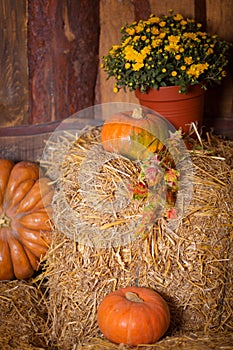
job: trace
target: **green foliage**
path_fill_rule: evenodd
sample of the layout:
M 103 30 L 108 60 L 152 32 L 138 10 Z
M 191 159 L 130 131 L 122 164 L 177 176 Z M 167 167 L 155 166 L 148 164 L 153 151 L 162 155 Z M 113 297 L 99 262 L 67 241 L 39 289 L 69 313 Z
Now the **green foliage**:
M 169 16 L 165 15 L 158 17 L 153 14 L 146 20 L 141 20 L 128 24 L 121 28 L 121 44 L 112 46 L 107 55 L 102 57 L 102 67 L 109 77 L 114 77 L 116 81 L 114 87 L 114 91 L 117 92 L 122 88 L 127 88 L 132 91 L 138 88 L 144 93 L 149 87 L 157 89 L 160 87 L 177 85 L 181 87 L 180 92 L 185 92 L 188 85 L 202 84 L 205 90 L 210 84 L 215 83 L 219 84 L 226 75 L 226 69 L 228 62 L 228 55 L 231 44 L 221 39 L 216 35 L 212 35 L 201 31 L 201 24 L 190 18 L 185 18 L 180 14 L 174 14 L 171 12 Z

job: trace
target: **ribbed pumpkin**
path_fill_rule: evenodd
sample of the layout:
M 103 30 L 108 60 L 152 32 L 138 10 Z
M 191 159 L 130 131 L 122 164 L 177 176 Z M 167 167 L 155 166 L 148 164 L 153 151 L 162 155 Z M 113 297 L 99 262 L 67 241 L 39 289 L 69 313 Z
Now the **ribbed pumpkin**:
M 154 153 L 159 152 L 163 147 L 163 143 L 162 141 L 168 137 L 168 130 L 167 123 L 148 110 L 142 110 L 142 108 L 136 108 L 132 111 L 122 112 L 111 115 L 104 123 L 101 134 L 102 143 L 103 147 L 106 151 L 120 154 L 134 160 L 142 160 Z
M 38 269 L 40 258 L 44 256 L 51 242 L 52 234 L 49 213 L 51 214 L 51 202 L 53 195 L 53 188 L 50 186 L 48 178 L 44 177 L 39 178 L 39 168 L 35 163 L 22 161 L 15 164 L 11 161 L 6 159 L 0 159 L 0 280 L 22 279 L 26 279 L 32 276 L 34 271 Z
M 149 288 L 130 286 L 131 287 L 121 288 L 107 295 L 100 304 L 97 313 L 97 320 L 99 328 L 106 338 L 115 343 L 119 344 L 121 343 L 133 346 L 140 344 L 150 344 L 155 342 L 158 340 L 164 335 L 168 328 L 170 323 L 170 312 L 167 304 L 160 294 Z

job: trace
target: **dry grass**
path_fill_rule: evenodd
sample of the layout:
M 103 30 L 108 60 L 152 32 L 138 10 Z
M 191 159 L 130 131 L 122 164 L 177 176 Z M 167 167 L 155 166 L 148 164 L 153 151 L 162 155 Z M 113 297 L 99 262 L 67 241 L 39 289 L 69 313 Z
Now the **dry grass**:
M 233 339 L 233 301 L 232 297 L 233 257 L 232 237 L 233 209 L 232 201 L 233 193 L 233 143 L 208 134 L 205 140 L 193 142 L 196 149 L 190 153 L 195 171 L 193 196 L 187 212 L 179 227 L 173 230 L 167 227 L 167 223 L 162 217 L 150 231 L 149 235 L 143 238 L 139 237 L 131 242 L 121 246 L 97 248 L 93 245 L 87 246 L 77 241 L 76 230 L 72 236 L 72 222 L 68 227 L 70 232 L 67 236 L 60 233 L 55 234 L 53 243 L 49 252 L 42 272 L 34 279 L 27 282 L 23 281 L 1 282 L 0 287 L 0 349 L 35 350 L 43 349 L 60 350 L 103 350 L 112 349 L 127 350 L 128 346 L 112 344 L 104 338 L 97 327 L 96 314 L 99 303 L 106 294 L 119 287 L 130 285 L 148 286 L 160 292 L 169 304 L 171 312 L 171 325 L 165 337 L 155 344 L 138 346 L 138 349 L 179 350 L 232 349 Z M 66 201 L 73 201 L 77 195 L 71 173 L 64 163 L 63 174 L 72 181 L 66 189 Z M 118 174 L 117 158 L 109 160 L 111 174 Z M 126 168 L 137 172 L 135 166 L 121 159 Z M 70 147 L 71 136 L 69 140 L 64 139 L 65 153 Z M 56 174 L 56 166 L 50 168 L 47 161 L 48 172 Z M 76 158 L 73 164 L 80 170 L 80 160 Z M 76 213 L 78 207 L 72 204 L 72 211 Z M 119 183 L 122 189 L 122 182 L 120 178 Z M 56 184 L 56 178 L 52 176 Z
M 22 350 L 27 350 L 31 349 L 36 350 L 49 349 L 49 332 L 47 303 L 45 294 L 39 286 L 31 280 L 27 282 L 23 281 L 0 282 L 0 349 L 9 350 L 13 349 Z
M 67 236 L 58 233 L 48 254 L 45 274 L 48 278 L 47 285 L 50 291 L 49 300 L 49 309 L 52 331 L 50 340 L 62 349 L 71 349 L 74 344 L 91 348 L 99 346 L 104 349 L 105 343 L 101 336 L 96 323 L 96 313 L 99 303 L 106 294 L 120 287 L 131 285 L 148 286 L 160 292 L 167 301 L 170 307 L 172 318 L 171 326 L 167 334 L 168 338 L 165 347 L 169 347 L 178 331 L 188 336 L 180 343 L 195 342 L 199 337 L 189 339 L 188 333 L 202 332 L 203 337 L 214 332 L 219 335 L 231 333 L 233 329 L 232 276 L 232 232 L 233 212 L 232 199 L 233 193 L 232 144 L 208 135 L 207 140 L 195 141 L 199 147 L 190 153 L 194 169 L 194 191 L 188 211 L 179 226 L 173 230 L 162 217 L 144 238 L 139 237 L 123 245 L 109 247 L 82 244 L 82 240 L 77 242 L 77 234 L 76 227 L 67 225 L 68 231 Z M 80 188 L 78 178 L 85 151 L 80 160 L 72 147 L 63 166 L 64 179 L 60 185 L 65 187 L 66 201 L 75 204 Z M 86 217 L 83 211 L 80 215 L 79 206 L 72 205 L 72 215 L 77 214 L 79 221 Z M 97 167 L 94 172 L 102 176 L 103 172 Z M 60 192 L 57 193 L 56 206 L 60 200 Z M 112 171 L 107 174 L 109 178 L 116 176 Z M 111 349 L 117 346 L 107 344 Z M 103 217 L 106 206 L 106 202 L 103 208 Z M 120 162 L 129 162 L 122 158 Z M 93 200 L 87 204 L 93 206 Z M 65 186 L 68 179 L 69 186 Z M 87 194 L 91 187 L 87 187 Z M 129 168 L 129 163 L 124 167 Z M 125 182 L 124 175 L 116 174 L 122 176 Z

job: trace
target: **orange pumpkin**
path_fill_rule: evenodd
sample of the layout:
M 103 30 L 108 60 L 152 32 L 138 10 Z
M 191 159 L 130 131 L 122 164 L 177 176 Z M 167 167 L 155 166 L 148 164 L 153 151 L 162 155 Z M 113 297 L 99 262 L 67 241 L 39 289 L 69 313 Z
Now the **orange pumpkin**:
M 114 152 L 136 160 L 144 159 L 152 154 L 160 151 L 163 147 L 163 140 L 168 137 L 168 129 L 166 121 L 161 118 L 159 118 L 154 114 L 149 111 L 146 112 L 139 108 L 132 111 L 117 113 L 112 115 L 104 122 L 101 133 L 102 144 L 104 149 L 109 152 Z
M 106 338 L 115 343 L 119 344 L 121 343 L 133 346 L 140 344 L 150 344 L 155 342 L 161 338 L 164 335 L 168 328 L 170 323 L 170 314 L 168 306 L 165 300 L 156 292 L 148 288 L 132 286 L 132 287 L 121 288 L 107 295 L 100 304 L 97 314 L 97 320 L 99 328 Z
M 53 195 L 53 188 L 50 186 L 48 178 L 44 177 L 39 178 L 39 168 L 35 163 L 21 161 L 15 164 L 11 161 L 6 159 L 0 159 L 0 280 L 22 279 L 26 279 L 32 276 L 34 272 L 39 266 L 40 258 L 44 256 L 51 242 L 52 236 L 52 229 L 50 221 L 51 207 L 51 202 Z

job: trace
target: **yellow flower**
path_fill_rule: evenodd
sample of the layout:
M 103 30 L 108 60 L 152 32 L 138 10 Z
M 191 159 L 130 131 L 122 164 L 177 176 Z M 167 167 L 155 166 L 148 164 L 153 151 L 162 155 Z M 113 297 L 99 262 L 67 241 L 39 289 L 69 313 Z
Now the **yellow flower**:
M 113 45 L 109 52 L 110 55 L 114 55 L 116 50 L 120 48 L 120 46 L 118 45 Z
M 195 76 L 193 77 L 198 78 L 207 68 L 208 70 L 209 64 L 207 63 L 203 64 L 195 64 L 191 65 L 187 71 L 186 71 L 188 75 Z
M 184 18 L 183 17 L 182 15 L 178 13 L 179 14 L 174 15 L 174 20 L 176 21 L 180 21 Z
M 175 44 L 179 42 L 180 40 L 180 36 L 177 36 L 172 35 L 168 36 L 168 39 L 170 43 L 175 43 Z
M 158 35 L 160 33 L 157 27 L 152 27 L 151 29 L 151 33 L 154 35 Z
M 136 33 L 139 33 L 143 31 L 144 29 L 144 25 L 141 23 L 139 23 L 136 27 L 135 25 L 135 29 Z
M 160 39 L 164 39 L 166 35 L 166 32 L 160 32 L 159 37 Z
M 124 52 L 124 56 L 126 61 L 135 61 L 138 55 L 138 52 L 135 50 L 134 50 L 132 46 L 129 45 L 125 47 Z
M 179 52 L 179 45 L 178 45 L 175 43 L 169 43 L 171 44 L 167 45 L 164 47 L 165 51 L 172 52 Z
M 155 48 L 161 45 L 162 44 L 162 40 L 160 39 L 155 39 L 157 40 L 153 40 L 151 44 L 152 47 Z
M 146 58 L 147 54 L 150 54 L 151 50 L 151 46 L 147 45 L 149 46 L 144 47 L 141 51 L 141 54 L 145 56 Z
M 149 18 L 149 22 L 153 24 L 154 23 L 159 23 L 160 22 L 160 18 L 158 17 L 152 16 Z
M 132 39 L 132 37 L 127 37 L 129 38 L 126 38 L 124 42 L 122 44 L 123 47 L 128 45 L 128 44 Z
M 136 63 L 132 65 L 133 72 L 134 71 L 138 71 L 145 65 L 142 63 Z
M 166 26 L 166 22 L 165 21 L 161 21 L 160 23 L 159 21 L 159 26 L 163 28 L 164 27 Z
M 126 28 L 126 33 L 127 33 L 131 36 L 133 36 L 135 33 L 135 29 L 133 28 Z
M 213 49 L 212 48 L 208 48 L 207 53 L 207 55 L 213 54 Z
M 140 36 L 139 35 L 135 35 L 137 36 L 133 36 L 135 37 L 131 40 L 134 42 L 136 42 L 140 40 Z
M 180 22 L 182 26 L 185 26 L 187 23 L 187 21 L 185 20 L 181 20 Z
M 193 58 L 191 57 L 184 57 L 184 62 L 188 65 L 189 65 L 193 63 Z
M 119 90 L 117 86 L 114 86 L 113 91 L 114 93 L 118 93 Z
M 198 39 L 197 38 L 197 34 L 196 33 L 186 32 L 188 33 L 184 33 L 183 36 L 184 38 L 188 38 L 194 40 Z
M 139 87 L 142 92 L 153 86 L 159 87 L 163 86 L 180 85 L 182 93 L 186 91 L 188 85 L 202 83 L 205 88 L 210 81 L 219 82 L 226 74 L 225 68 L 229 60 L 227 56 L 231 44 L 221 40 L 218 36 L 201 31 L 201 24 L 190 18 L 185 18 L 179 13 L 174 15 L 171 10 L 169 15 L 161 15 L 160 17 L 152 15 L 146 20 L 135 21 L 122 27 L 121 45 L 116 45 L 112 46 L 107 55 L 102 57 L 102 67 L 109 77 L 114 77 L 117 83 L 113 91 L 118 92 L 121 88 L 126 87 L 132 91 Z

